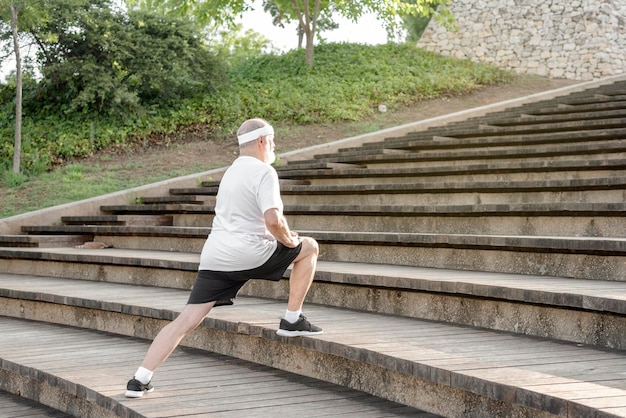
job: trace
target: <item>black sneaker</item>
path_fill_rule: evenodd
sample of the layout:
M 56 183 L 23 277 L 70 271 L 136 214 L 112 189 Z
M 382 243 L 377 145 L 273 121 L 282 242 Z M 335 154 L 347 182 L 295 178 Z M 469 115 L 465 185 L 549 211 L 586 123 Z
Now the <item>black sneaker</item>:
M 294 323 L 291 323 L 285 319 L 281 319 L 279 328 L 276 333 L 281 336 L 289 337 L 302 336 L 322 334 L 323 330 L 319 327 L 312 324 L 308 321 L 304 315 L 300 314 L 299 320 Z
M 129 380 L 127 384 L 127 389 L 124 395 L 129 398 L 138 398 L 142 397 L 146 393 L 150 393 L 154 391 L 153 385 L 149 382 L 146 384 L 141 383 L 141 382 L 133 377 L 133 379 Z

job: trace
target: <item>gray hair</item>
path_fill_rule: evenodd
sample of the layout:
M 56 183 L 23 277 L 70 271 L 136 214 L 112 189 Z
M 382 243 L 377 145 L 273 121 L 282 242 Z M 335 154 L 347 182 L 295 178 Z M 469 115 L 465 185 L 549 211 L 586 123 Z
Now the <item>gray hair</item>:
M 237 132 L 237 136 L 239 136 L 255 130 L 266 126 L 270 125 L 266 120 L 259 118 L 255 118 L 253 119 L 249 119 L 242 123 Z

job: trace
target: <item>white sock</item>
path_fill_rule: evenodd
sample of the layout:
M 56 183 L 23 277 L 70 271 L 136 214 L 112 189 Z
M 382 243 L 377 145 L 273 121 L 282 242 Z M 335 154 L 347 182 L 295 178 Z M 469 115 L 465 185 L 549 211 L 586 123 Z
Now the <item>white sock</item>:
M 291 323 L 294 323 L 298 321 L 301 313 L 302 313 L 302 310 L 295 311 L 291 311 L 287 309 L 284 316 L 284 319 Z
M 134 376 L 134 378 L 144 384 L 148 384 L 152 379 L 153 375 L 153 372 L 143 367 L 139 367 L 137 371 Z

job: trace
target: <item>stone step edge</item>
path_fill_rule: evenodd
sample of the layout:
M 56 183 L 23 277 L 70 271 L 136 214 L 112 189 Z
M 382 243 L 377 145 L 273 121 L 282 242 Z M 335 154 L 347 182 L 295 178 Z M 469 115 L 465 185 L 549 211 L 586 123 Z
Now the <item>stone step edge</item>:
M 595 171 L 623 170 L 626 166 L 626 159 L 594 159 L 583 161 L 552 161 L 548 163 L 542 161 L 518 163 L 514 161 L 506 162 L 496 162 L 480 164 L 471 164 L 463 166 L 449 166 L 445 165 L 424 167 L 376 168 L 325 168 L 299 169 L 286 166 L 276 168 L 280 177 L 301 177 L 310 179 L 352 177 L 356 178 L 365 177 L 429 177 L 452 176 L 476 174 L 490 175 L 539 173 L 544 172 L 560 172 Z M 212 187 L 219 186 L 219 182 L 202 182 L 202 187 Z
M 460 216 L 466 217 L 483 216 L 526 217 L 530 216 L 569 217 L 609 216 L 618 217 L 626 216 L 626 203 L 586 202 L 564 202 L 562 203 L 521 203 L 430 205 L 361 205 L 339 204 L 289 204 L 284 207 L 284 215 L 326 215 L 357 216 Z M 165 214 L 172 215 L 215 215 L 215 205 L 195 205 L 192 211 L 189 207 L 177 205 L 152 205 L 118 205 L 104 206 L 101 210 L 118 214 L 110 216 L 126 216 L 123 214 L 133 214 L 147 217 Z M 102 216 L 81 216 L 82 224 L 46 225 L 24 225 L 20 230 L 27 233 L 62 231 L 74 233 L 85 227 L 122 228 L 136 228 L 140 225 L 102 224 Z M 185 235 L 207 232 L 200 230 L 194 233 L 192 228 L 160 224 L 149 225 L 145 223 L 140 227 L 147 228 L 161 228 L 165 232 L 172 231 Z
M 607 280 L 565 278 L 561 277 L 468 271 L 378 264 L 325 261 L 318 261 L 315 279 L 315 283 L 355 286 L 377 289 L 391 289 L 401 292 L 405 291 L 433 293 L 462 297 L 485 298 L 523 304 L 533 304 L 619 315 L 626 315 L 626 282 Z M 140 259 L 142 251 L 124 249 L 123 254 L 114 256 L 104 255 L 112 249 L 98 250 L 84 250 L 86 254 L 73 256 L 56 253 L 32 252 L 10 252 L 0 249 L 0 257 L 14 257 L 20 253 L 32 261 L 46 261 L 88 264 L 104 266 L 114 266 L 179 270 L 193 273 L 197 271 L 198 261 L 182 261 L 178 259 L 167 259 L 167 252 L 159 259 Z M 175 283 L 170 287 L 188 290 L 190 285 L 186 282 Z M 440 277 L 450 273 L 455 278 L 448 280 Z M 490 277 L 494 278 L 497 284 L 484 281 Z M 290 268 L 284 274 L 285 281 L 289 276 Z M 198 254 L 188 258 L 199 258 Z
M 92 237 L 95 235 L 110 235 L 129 236 L 162 237 L 201 238 L 206 238 L 211 231 L 211 227 L 192 227 L 161 225 L 147 225 L 143 226 L 131 225 L 99 225 L 43 225 L 23 226 L 22 231 L 29 234 L 42 234 L 39 236 L 44 237 L 48 234 L 54 234 L 54 233 L 70 235 L 75 234 L 81 234 Z M 33 235 L 17 235 L 17 237 L 28 237 Z
M 626 105 L 622 107 L 611 107 L 607 110 L 603 109 L 578 110 L 574 112 L 564 113 L 563 112 L 543 114 L 538 113 L 524 112 L 521 108 L 517 115 L 509 114 L 493 115 L 489 115 L 477 120 L 473 119 L 469 119 L 464 122 L 450 125 L 450 129 L 466 129 L 473 126 L 477 126 L 483 123 L 496 126 L 508 126 L 531 125 L 549 123 L 555 123 L 572 122 L 584 120 L 595 120 L 607 118 L 626 116 Z
M 600 119 L 626 116 L 626 106 L 604 110 L 599 110 L 551 113 L 542 113 L 542 111 L 529 111 L 505 112 L 498 114 L 489 114 L 483 117 L 466 119 L 441 126 L 434 126 L 425 130 L 409 132 L 399 136 L 390 136 L 375 142 L 371 142 L 361 145 L 367 148 L 372 147 L 377 148 L 384 144 L 402 142 L 408 140 L 424 140 L 434 136 L 448 136 L 453 137 L 458 134 L 471 133 L 487 128 L 483 133 L 492 133 L 487 129 L 492 126 L 501 129 L 514 128 L 522 126 L 531 127 L 544 124 L 592 122 Z M 338 150 L 351 149 L 348 147 Z M 359 147 L 351 147 L 356 149 Z
M 391 246 L 490 250 L 545 253 L 549 252 L 582 255 L 626 256 L 626 237 L 553 236 L 492 235 L 480 234 L 450 234 L 428 233 L 394 232 L 317 231 L 316 231 L 299 230 L 299 235 L 312 237 L 322 244 L 359 245 L 384 245 Z M 68 234 L 90 234 L 104 236 L 108 235 L 121 236 L 206 238 L 211 229 L 205 227 L 174 227 L 170 230 L 162 227 L 145 227 L 61 226 L 43 227 L 32 227 L 32 232 L 42 232 L 47 231 L 58 234 L 63 231 Z M 35 257 L 32 253 L 19 254 L 18 252 L 8 253 L 12 247 L 0 247 L 1 257 Z M 70 259 L 81 254 L 66 255 Z M 190 228 L 190 233 L 183 233 L 185 228 Z M 23 247 L 24 252 L 33 247 Z M 47 249 L 42 247 L 42 252 Z
M 111 417 L 138 417 L 132 409 L 86 386 L 64 379 L 42 370 L 14 362 L 0 356 L 0 388 L 6 391 L 66 413 L 76 416 Z
M 32 367 L 12 362 L 0 356 L 0 388 L 10 393 L 15 394 L 38 403 L 75 416 L 81 416 L 114 417 L 126 417 L 135 416 L 130 408 L 85 386 L 60 378 L 54 375 Z
M 474 181 L 419 183 L 381 183 L 337 185 L 286 185 L 281 188 L 282 195 L 301 194 L 305 195 L 320 194 L 390 194 L 429 193 L 434 194 L 482 192 L 487 193 L 505 193 L 581 191 L 606 190 L 620 190 L 626 187 L 626 177 L 618 176 L 605 178 L 549 180 L 485 181 Z M 170 193 L 177 195 L 216 195 L 219 186 L 171 189 Z
M 81 243 L 87 240 L 91 237 L 89 234 L 79 235 L 72 234 L 72 236 L 60 230 L 60 234 L 50 234 L 34 236 L 35 235 L 21 235 L 17 234 L 13 235 L 0 235 L 0 243 L 12 242 L 19 244 L 27 245 L 41 243 L 49 243 L 53 244 L 58 243 L 65 243 L 64 247 L 73 243 Z
M 404 140 L 388 141 L 382 143 L 380 147 L 368 146 L 349 148 L 343 148 L 334 153 L 315 155 L 321 159 L 337 156 L 358 156 L 362 154 L 369 155 L 375 153 L 380 153 L 390 150 L 402 150 L 423 151 L 439 150 L 476 149 L 491 147 L 544 146 L 561 144 L 566 146 L 575 143 L 591 143 L 616 139 L 622 139 L 626 133 L 626 120 L 618 126 L 608 126 L 602 129 L 593 129 L 566 130 L 557 132 L 531 131 L 525 132 L 520 129 L 510 132 L 500 129 L 491 128 L 487 131 L 483 130 L 468 130 L 464 132 L 442 131 L 442 135 L 414 137 L 407 136 Z
M 406 375 L 429 382 L 475 394 L 484 397 L 541 410 L 543 405 L 548 405 L 552 408 L 569 411 L 576 410 L 592 413 L 597 417 L 606 416 L 592 408 L 550 393 L 543 393 L 527 388 L 519 388 L 506 382 L 502 383 L 493 378 L 477 376 L 475 371 L 471 374 L 446 369 L 442 366 L 436 366 L 378 351 L 375 345 L 364 347 L 353 345 L 350 340 L 342 343 L 340 336 L 333 341 L 326 341 L 312 337 L 289 338 L 276 336 L 276 327 L 271 328 L 265 325 L 269 319 L 259 316 L 254 322 L 236 321 L 207 317 L 198 328 L 238 337 L 239 344 L 247 342 L 256 345 L 288 346 L 292 349 L 316 352 L 316 357 L 339 357 L 345 362 L 356 365 L 360 364 Z M 70 302 L 64 297 L 48 297 L 46 301 L 33 300 L 41 311 L 41 303 L 56 304 L 78 308 L 83 315 L 93 315 L 93 309 L 110 312 L 117 318 L 117 325 L 129 316 L 139 316 L 160 322 L 172 320 L 175 315 L 172 311 L 155 308 L 148 309 L 138 309 L 134 306 L 116 303 L 109 307 L 95 300 L 82 300 L 84 305 L 74 298 Z M 201 339 L 191 340 L 180 345 L 203 350 L 207 349 Z M 67 318 L 65 325 L 80 326 L 70 323 L 73 319 Z M 133 317 L 128 319 L 137 324 L 134 328 L 141 327 Z M 396 344 L 393 351 L 397 351 L 403 344 Z M 259 362 L 251 358 L 239 357 L 245 360 Z M 22 301 L 32 299 L 24 294 Z M 270 357 L 270 364 L 260 363 L 267 365 L 275 365 Z M 99 331 L 111 332 L 108 328 Z M 310 376 L 318 379 L 323 376 Z M 231 355 L 224 352 L 216 351 L 222 354 Z M 134 333 L 143 332 L 134 329 Z M 279 348 L 281 354 L 285 351 Z M 106 328 L 105 324 L 99 328 Z M 138 337 L 134 334 L 129 336 Z
M 153 213 L 154 214 L 147 213 L 149 214 L 140 214 L 136 215 L 132 214 L 109 214 L 70 216 L 61 216 L 61 223 L 65 225 L 76 225 L 80 226 L 89 225 L 102 225 L 123 226 L 132 225 L 136 226 L 140 225 L 151 226 L 173 226 L 172 217 L 167 214 Z
M 623 139 L 611 139 L 588 144 L 576 143 L 568 146 L 558 145 L 546 145 L 530 147 L 526 146 L 513 146 L 506 149 L 492 151 L 483 149 L 461 150 L 454 149 L 446 150 L 437 150 L 439 149 L 399 153 L 382 153 L 377 150 L 352 154 L 333 153 L 325 157 L 316 156 L 312 159 L 308 159 L 289 161 L 286 167 L 291 169 L 314 168 L 323 167 L 323 164 L 333 163 L 350 164 L 365 164 L 369 166 L 383 162 L 401 162 L 448 161 L 467 161 L 471 160 L 523 158 L 528 159 L 550 157 L 570 157 L 574 155 L 587 155 L 617 153 L 624 152 Z

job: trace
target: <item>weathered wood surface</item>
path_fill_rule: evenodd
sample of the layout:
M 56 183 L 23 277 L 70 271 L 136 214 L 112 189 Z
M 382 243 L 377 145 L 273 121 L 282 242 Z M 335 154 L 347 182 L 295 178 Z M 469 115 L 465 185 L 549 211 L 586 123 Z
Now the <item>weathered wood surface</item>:
M 193 416 L 198 417 L 312 417 L 335 416 L 384 417 L 437 417 L 427 413 L 364 393 L 314 379 L 224 356 L 180 347 L 157 372 L 154 383 L 157 390 L 141 399 L 126 399 L 123 394 L 126 383 L 138 365 L 148 346 L 148 341 L 69 327 L 0 317 L 0 331 L 3 341 L 0 345 L 0 358 L 83 385 L 132 409 L 140 416 L 153 417 Z M 51 416 L 60 418 L 66 415 L 22 399 L 16 399 L 0 391 L 0 416 L 6 418 Z

